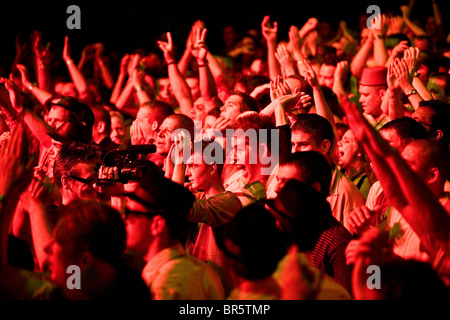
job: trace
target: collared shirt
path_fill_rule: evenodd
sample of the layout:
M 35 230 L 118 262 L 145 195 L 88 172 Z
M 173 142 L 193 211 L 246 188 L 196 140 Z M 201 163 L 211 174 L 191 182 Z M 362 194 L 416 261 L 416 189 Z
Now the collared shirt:
M 220 300 L 224 299 L 224 290 L 219 277 L 207 264 L 196 258 L 185 253 L 183 247 L 178 243 L 159 252 L 146 264 L 142 271 L 142 277 L 149 288 L 151 293 L 152 299 L 159 300 Z
M 258 180 L 250 183 L 248 183 L 243 170 L 240 170 L 231 175 L 224 184 L 225 190 L 234 193 L 238 197 L 241 202 L 243 207 L 245 207 L 256 202 L 267 199 L 266 190 L 264 185 Z

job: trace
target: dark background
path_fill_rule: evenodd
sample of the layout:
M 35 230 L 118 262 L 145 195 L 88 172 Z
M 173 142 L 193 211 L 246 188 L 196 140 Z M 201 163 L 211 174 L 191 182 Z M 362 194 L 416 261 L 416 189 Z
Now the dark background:
M 207 43 L 213 53 L 222 47 L 221 29 L 226 24 L 232 24 L 243 32 L 249 28 L 259 28 L 264 15 L 270 15 L 272 21 L 278 21 L 280 38 L 287 37 L 287 33 L 291 25 L 302 26 L 310 16 L 329 21 L 336 30 L 339 20 L 346 20 L 350 28 L 355 28 L 359 17 L 366 13 L 367 7 L 373 4 L 378 5 L 383 13 L 393 10 L 400 14 L 399 5 L 407 4 L 409 0 L 401 1 L 396 0 L 338 1 L 334 2 L 315 0 L 304 0 L 240 1 L 235 0 L 187 1 L 182 2 L 165 0 L 133 1 L 62 1 L 56 2 L 42 1 L 31 3 L 9 0 L 8 5 L 4 4 L 0 12 L 1 47 L 0 54 L 0 66 L 8 70 L 14 58 L 16 34 L 20 34 L 20 41 L 30 43 L 30 33 L 35 29 L 42 31 L 44 43 L 51 42 L 52 49 L 62 54 L 65 34 L 69 36 L 72 48 L 72 56 L 77 62 L 84 45 L 96 42 L 104 42 L 106 52 L 115 52 L 119 56 L 138 48 L 159 51 L 154 40 L 167 31 L 171 32 L 175 41 L 182 49 L 188 33 L 194 21 L 198 19 L 204 20 L 208 29 Z M 81 30 L 69 30 L 66 26 L 66 21 L 70 15 L 65 12 L 70 4 L 77 4 L 81 10 Z M 412 15 L 423 20 L 432 14 L 431 0 L 416 0 Z M 445 23 L 450 1 L 438 0 Z

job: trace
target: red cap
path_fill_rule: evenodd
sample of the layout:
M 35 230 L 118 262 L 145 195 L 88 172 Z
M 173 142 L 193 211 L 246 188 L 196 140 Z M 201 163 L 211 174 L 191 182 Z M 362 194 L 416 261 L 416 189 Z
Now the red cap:
M 377 66 L 373 67 L 367 67 L 363 69 L 360 81 L 360 85 L 369 86 L 378 86 L 387 85 L 387 68 L 383 66 Z

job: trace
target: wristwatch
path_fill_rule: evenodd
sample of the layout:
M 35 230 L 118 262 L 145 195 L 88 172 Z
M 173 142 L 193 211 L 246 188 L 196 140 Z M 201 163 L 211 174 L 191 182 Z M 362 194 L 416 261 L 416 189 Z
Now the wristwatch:
M 413 89 L 410 90 L 408 94 L 406 94 L 406 97 L 411 97 L 409 96 L 417 94 L 417 90 L 413 88 Z

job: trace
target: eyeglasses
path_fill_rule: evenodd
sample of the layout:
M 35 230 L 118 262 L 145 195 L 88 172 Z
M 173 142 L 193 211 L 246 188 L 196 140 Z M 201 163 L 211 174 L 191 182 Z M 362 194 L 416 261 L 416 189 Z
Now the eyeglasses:
M 95 183 L 96 183 L 96 179 L 87 179 L 76 176 L 74 175 L 70 175 L 69 173 L 68 177 L 72 179 L 87 185 L 92 188 Z
M 135 211 L 128 208 L 125 208 L 124 215 L 125 213 L 125 218 L 127 218 L 131 215 L 143 215 L 148 217 L 151 218 L 157 215 L 161 215 L 157 212 L 152 210 L 144 211 Z
M 424 126 L 430 127 L 433 125 L 424 122 L 422 121 L 415 120 L 418 122 L 418 123 Z

